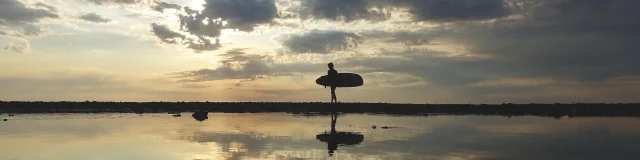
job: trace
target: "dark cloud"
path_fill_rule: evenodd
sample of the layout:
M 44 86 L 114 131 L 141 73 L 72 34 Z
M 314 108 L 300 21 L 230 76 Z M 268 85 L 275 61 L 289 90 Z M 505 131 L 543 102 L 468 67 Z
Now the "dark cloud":
M 191 39 L 180 33 L 171 30 L 165 25 L 161 25 L 154 23 L 152 25 L 152 32 L 163 42 L 169 44 L 177 44 L 186 45 L 186 47 L 192 49 L 197 52 L 216 50 L 220 48 L 221 46 L 219 39 L 215 38 L 215 42 L 211 42 L 212 40 L 203 36 L 198 36 L 198 39 Z
M 40 9 L 27 7 L 26 5 L 19 1 L 15 0 L 0 0 L 0 25 L 11 25 L 31 23 L 38 22 L 43 19 L 51 18 L 52 19 L 60 18 L 58 14 L 51 10 L 47 9 Z
M 416 20 L 423 21 L 448 21 L 471 20 L 479 20 L 497 18 L 509 15 L 509 10 L 503 0 L 399 0 L 392 3 L 409 8 L 409 12 L 415 16 Z
M 88 22 L 97 23 L 107 23 L 112 21 L 111 19 L 104 17 L 96 13 L 92 12 L 85 14 L 78 17 L 79 18 Z
M 260 24 L 268 24 L 278 17 L 277 9 L 273 0 L 206 0 L 205 9 L 201 11 L 201 15 L 210 19 L 217 19 L 219 18 L 227 22 L 226 28 L 236 29 L 249 32 L 253 30 L 254 27 Z
M 390 12 L 396 8 L 407 9 L 409 13 L 413 15 L 415 21 L 450 21 L 481 20 L 503 17 L 509 15 L 510 11 L 506 3 L 502 0 L 397 0 L 393 1 L 377 0 L 302 0 L 301 5 L 300 14 L 302 18 L 309 16 L 318 19 L 326 19 L 344 21 L 348 22 L 350 21 L 363 19 L 368 20 L 385 20 L 390 16 Z
M 187 37 L 186 36 L 176 32 L 172 31 L 165 25 L 159 25 L 155 23 L 153 23 L 152 26 L 152 32 L 163 42 L 170 44 L 175 44 L 179 42 L 179 40 L 185 39 Z
M 179 15 L 181 30 L 189 33 L 199 38 L 186 43 L 188 47 L 197 51 L 215 50 L 221 47 L 219 39 L 222 29 L 236 29 L 242 31 L 249 32 L 253 31 L 255 27 L 261 24 L 268 24 L 272 23 L 274 19 L 278 17 L 277 9 L 273 0 L 206 0 L 204 6 L 205 8 L 201 11 L 194 10 L 188 7 L 184 7 L 185 14 Z M 211 42 L 213 38 L 216 42 Z
M 348 22 L 361 19 L 370 20 L 383 20 L 389 17 L 389 13 L 384 11 L 382 8 L 378 8 L 379 10 L 372 9 L 367 0 L 302 0 L 301 3 L 300 15 L 303 19 L 309 16 L 318 19 L 326 19 L 344 21 Z
M 159 1 L 154 1 L 155 4 L 152 7 L 153 10 L 160 12 L 164 12 L 164 10 L 169 9 L 174 9 L 179 10 L 183 7 L 177 4 L 170 3 Z
M 266 24 L 271 23 L 274 19 L 278 17 L 277 10 L 273 0 L 206 0 L 205 9 L 200 12 L 193 10 L 189 8 L 185 8 L 187 15 L 181 15 L 180 18 L 181 25 L 183 29 L 197 36 L 201 36 L 218 37 L 220 34 L 220 30 L 227 28 L 250 32 L 256 26 L 260 24 Z M 223 21 L 226 21 L 226 25 L 223 26 Z
M 640 5 L 640 1 L 628 0 L 585 0 L 581 1 L 573 0 L 561 0 L 557 1 L 551 0 L 542 0 L 528 3 L 521 2 L 520 9 L 522 14 L 525 18 L 519 21 L 499 21 L 499 28 L 496 29 L 496 33 L 508 35 L 527 36 L 542 36 L 591 33 L 612 34 L 616 34 L 629 35 L 629 33 L 636 34 L 640 33 L 636 29 L 640 24 L 640 19 L 636 15 L 640 14 L 640 10 L 637 10 L 635 6 Z
M 297 35 L 289 35 L 286 39 L 282 41 L 282 45 L 292 52 L 297 53 L 320 53 L 324 54 L 328 53 L 348 50 L 348 49 L 357 47 L 360 42 L 361 38 L 359 35 L 350 32 L 334 31 L 312 30 L 312 31 Z
M 215 42 L 213 43 L 212 44 L 211 40 L 202 36 L 199 36 L 197 40 L 193 40 L 189 39 L 188 42 L 186 42 L 188 48 L 192 49 L 197 52 L 206 51 L 216 50 L 220 48 L 222 46 L 220 43 L 218 38 L 215 38 Z
M 205 16 L 200 14 L 195 11 L 191 10 L 187 7 L 184 7 L 188 14 L 191 11 L 196 12 L 195 14 L 180 15 L 180 25 L 181 29 L 193 35 L 200 37 L 219 37 L 223 28 L 223 24 L 222 21 L 217 20 L 213 18 L 209 18 Z

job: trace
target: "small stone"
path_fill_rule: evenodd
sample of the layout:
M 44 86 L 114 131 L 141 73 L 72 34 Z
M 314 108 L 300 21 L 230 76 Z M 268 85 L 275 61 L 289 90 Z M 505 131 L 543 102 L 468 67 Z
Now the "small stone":
M 4 119 L 3 121 L 8 121 L 8 119 Z

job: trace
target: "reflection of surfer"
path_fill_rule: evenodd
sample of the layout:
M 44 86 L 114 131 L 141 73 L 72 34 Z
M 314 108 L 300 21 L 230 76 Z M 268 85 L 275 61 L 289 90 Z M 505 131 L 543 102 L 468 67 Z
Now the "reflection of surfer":
M 338 148 L 338 136 L 335 126 L 337 122 L 338 114 L 335 112 L 334 111 L 331 115 L 331 123 L 330 140 L 326 143 L 328 143 L 328 152 L 331 157 Z
M 331 102 L 333 103 L 335 99 L 335 103 L 338 103 L 337 98 L 335 94 L 335 90 L 337 86 L 338 74 L 338 73 L 334 68 L 334 67 L 333 63 L 329 63 L 328 66 L 329 70 L 328 71 L 328 76 L 330 80 L 331 94 Z M 325 87 L 326 89 L 326 86 Z
M 357 145 L 362 143 L 364 139 L 364 135 L 354 132 L 340 132 L 336 131 L 336 125 L 338 116 L 338 112 L 332 112 L 331 115 L 331 129 L 330 133 L 325 132 L 321 134 L 316 135 L 316 139 L 321 141 L 327 143 L 327 147 L 329 156 L 333 156 L 335 152 L 338 148 L 340 146 L 350 146 Z

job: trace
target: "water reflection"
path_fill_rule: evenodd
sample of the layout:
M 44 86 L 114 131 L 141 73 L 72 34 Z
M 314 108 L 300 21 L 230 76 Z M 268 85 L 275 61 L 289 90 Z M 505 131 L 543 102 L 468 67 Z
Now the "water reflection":
M 24 114 L 9 116 L 0 114 L 0 119 L 10 119 L 6 122 L 0 122 L 0 160 L 22 159 L 35 160 L 79 160 L 90 159 L 94 160 L 123 159 L 186 160 L 203 159 L 322 159 L 331 157 L 327 153 L 334 153 L 332 158 L 341 159 L 544 159 L 640 159 L 640 120 L 635 118 L 565 118 L 557 120 L 550 118 L 533 117 L 453 116 L 406 117 L 379 115 L 345 114 L 335 114 L 323 116 L 307 116 L 282 113 L 246 114 L 208 113 L 206 121 L 197 121 L 188 116 L 176 117 L 166 114 Z M 372 125 L 401 127 L 392 129 L 371 129 Z M 317 133 L 330 127 L 332 129 L 320 134 Z M 325 122 L 330 119 L 330 126 Z
M 201 122 L 207 120 L 208 118 L 208 112 L 206 111 L 196 111 L 198 112 L 194 112 L 192 115 L 192 117 L 196 120 Z
M 332 114 L 331 112 L 331 129 L 329 133 L 324 133 L 316 135 L 316 139 L 321 141 L 325 143 L 327 143 L 328 154 L 332 157 L 334 153 L 338 148 L 338 146 L 350 146 L 357 145 L 363 142 L 364 140 L 364 135 L 361 134 L 356 132 L 340 132 L 336 131 L 336 125 L 338 117 L 338 113 L 337 112 L 333 112 Z

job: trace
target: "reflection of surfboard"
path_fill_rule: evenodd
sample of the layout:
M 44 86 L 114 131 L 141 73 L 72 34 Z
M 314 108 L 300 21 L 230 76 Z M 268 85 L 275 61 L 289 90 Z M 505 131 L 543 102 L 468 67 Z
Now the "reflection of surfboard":
M 336 87 L 355 87 L 362 86 L 364 82 L 361 76 L 357 74 L 351 73 L 339 73 L 337 77 L 336 83 L 337 83 Z M 325 86 L 331 86 L 331 81 L 328 76 L 329 75 L 325 75 L 318 78 L 316 81 L 317 84 Z
M 348 146 L 357 145 L 363 142 L 365 136 L 359 133 L 351 132 L 337 132 L 332 134 L 330 133 L 325 133 L 316 135 L 316 139 L 326 143 L 333 143 L 342 146 Z

